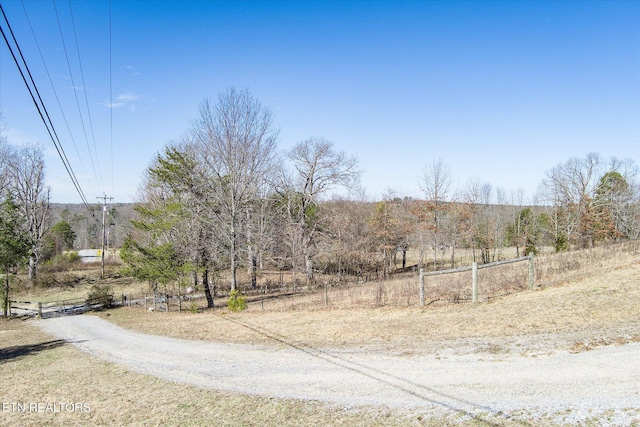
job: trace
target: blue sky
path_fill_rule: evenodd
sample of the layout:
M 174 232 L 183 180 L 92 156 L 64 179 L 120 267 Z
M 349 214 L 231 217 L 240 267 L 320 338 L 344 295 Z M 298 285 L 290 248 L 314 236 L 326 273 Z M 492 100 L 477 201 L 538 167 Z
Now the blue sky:
M 423 167 L 440 158 L 450 167 L 455 186 L 461 187 L 474 178 L 511 192 L 521 187 L 530 198 L 548 170 L 560 162 L 592 152 L 608 157 L 630 158 L 640 165 L 640 1 L 461 1 L 321 1 L 248 2 L 192 1 L 56 1 L 41 0 L 1 1 L 89 202 L 105 192 L 119 202 L 132 202 L 149 161 L 170 141 L 180 138 L 197 115 L 199 103 L 206 97 L 214 98 L 229 86 L 247 89 L 273 111 L 276 126 L 280 128 L 279 146 L 283 152 L 307 137 L 322 136 L 334 142 L 337 149 L 358 156 L 363 173 L 361 183 L 372 200 L 380 197 L 388 188 L 403 196 L 420 196 L 419 179 Z M 4 45 L 0 50 L 0 102 L 5 136 L 14 144 L 39 143 L 44 147 L 53 202 L 79 201 Z M 71 131 L 70 136 L 45 70 L 49 73 Z M 109 61 L 109 6 L 112 10 L 112 49 Z M 40 58 L 28 20 L 45 59 Z M 109 130 L 112 112 L 113 139 Z M 109 68 L 112 72 L 110 101 Z

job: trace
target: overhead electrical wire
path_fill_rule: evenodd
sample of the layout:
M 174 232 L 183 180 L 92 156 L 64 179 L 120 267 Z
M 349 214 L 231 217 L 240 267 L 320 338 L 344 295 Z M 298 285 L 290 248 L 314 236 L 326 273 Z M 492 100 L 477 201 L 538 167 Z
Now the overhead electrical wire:
M 54 126 L 38 90 L 30 70 L 23 55 L 5 12 L 0 3 L 0 12 L 1 12 L 16 49 L 18 51 L 22 64 L 18 59 L 15 53 L 12 45 L 3 27 L 2 23 L 0 23 L 0 32 L 17 67 L 23 81 L 28 91 L 42 121 L 70 178 L 84 205 L 93 218 L 98 224 L 102 225 L 102 222 L 96 217 L 85 196 L 63 148 Z M 28 80 L 26 76 L 25 71 L 29 78 Z
M 86 169 L 75 140 L 68 121 L 57 92 L 42 52 L 26 8 L 23 1 L 21 1 L 27 22 L 31 31 L 45 71 L 52 89 L 54 96 L 56 100 L 71 141 L 79 160 L 82 170 L 87 177 L 89 175 Z M 89 184 L 93 190 L 94 193 L 97 193 L 91 180 L 88 180 Z
M 112 1 L 109 0 L 109 115 L 110 137 L 110 151 L 111 173 L 111 194 L 113 194 L 114 186 L 114 164 L 113 135 L 113 77 L 112 54 L 112 15 Z
M 98 176 L 93 158 L 89 144 L 89 140 L 82 111 L 78 97 L 75 81 L 68 54 L 57 7 L 55 0 L 53 3 L 58 25 L 59 31 L 62 41 L 63 49 L 72 85 L 74 95 L 81 125 L 83 132 L 94 176 L 98 179 Z
M 89 124 L 89 127 L 91 134 L 98 172 L 98 176 L 96 178 L 98 185 L 104 189 L 103 177 L 100 165 L 100 158 L 97 149 L 94 129 L 92 119 L 91 110 L 89 106 L 87 86 L 86 86 L 81 58 L 74 17 L 72 7 L 71 0 L 68 1 L 68 2 L 75 43 L 76 51 L 78 57 L 78 61 L 82 85 Z

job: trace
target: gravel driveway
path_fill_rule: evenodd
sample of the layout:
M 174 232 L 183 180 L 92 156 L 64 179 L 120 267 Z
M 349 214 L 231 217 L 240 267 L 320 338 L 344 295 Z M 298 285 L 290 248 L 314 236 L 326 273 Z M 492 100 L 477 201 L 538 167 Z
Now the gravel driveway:
M 640 343 L 604 347 L 581 353 L 557 352 L 546 356 L 530 357 L 515 355 L 472 354 L 439 356 L 430 354 L 404 356 L 358 350 L 317 349 L 281 342 L 278 348 L 182 340 L 143 334 L 124 329 L 94 316 L 83 315 L 43 320 L 36 324 L 45 331 L 70 342 L 81 350 L 102 359 L 122 365 L 131 370 L 178 382 L 215 389 L 285 398 L 317 400 L 348 407 L 364 405 L 386 405 L 426 414 L 456 413 L 464 416 L 512 417 L 524 420 L 543 418 L 561 422 L 578 423 L 596 417 L 604 424 L 627 425 L 640 418 Z

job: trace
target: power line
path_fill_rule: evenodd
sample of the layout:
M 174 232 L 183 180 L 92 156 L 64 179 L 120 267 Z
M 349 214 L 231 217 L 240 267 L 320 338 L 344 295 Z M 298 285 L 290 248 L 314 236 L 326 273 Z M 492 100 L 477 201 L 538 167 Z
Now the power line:
M 98 174 L 97 174 L 95 165 L 89 144 L 89 140 L 85 124 L 78 97 L 75 81 L 70 63 L 63 32 L 62 27 L 60 20 L 58 11 L 56 5 L 55 0 L 53 3 L 61 39 L 68 69 L 72 85 L 74 95 L 84 137 L 89 155 L 90 161 L 96 181 L 97 183 Z
M 62 116 L 64 122 L 70 138 L 85 176 L 89 175 L 85 167 L 85 163 L 83 162 L 74 137 L 56 89 L 52 79 L 39 43 L 34 30 L 26 8 L 23 1 L 21 1 L 27 22 L 31 31 L 45 71 Z M 95 194 L 95 189 L 91 180 L 88 181 Z
M 2 14 L 13 41 L 22 61 L 22 66 L 18 59 L 1 23 L 0 26 L 0 32 L 17 67 L 23 81 L 28 91 L 42 121 L 62 161 L 65 168 L 71 179 L 73 184 L 81 198 L 86 208 L 97 223 L 101 224 L 91 209 L 65 153 L 54 126 L 38 90 L 35 82 L 17 41 L 2 5 L 0 3 L 0 10 Z M 29 77 L 29 81 L 25 75 L 25 70 Z
M 112 47 L 112 2 L 113 1 L 109 0 L 109 111 L 110 133 L 111 176 L 111 191 L 113 194 L 114 184 L 114 161 L 113 138 L 113 82 Z
M 87 113 L 94 151 L 96 158 L 96 162 L 98 170 L 98 176 L 96 176 L 96 181 L 98 185 L 104 188 L 102 173 L 100 166 L 99 156 L 97 151 L 94 128 L 93 125 L 91 111 L 89 105 L 88 97 L 81 58 L 78 41 L 74 17 L 72 9 L 71 0 L 68 1 L 73 31 L 80 72 Z

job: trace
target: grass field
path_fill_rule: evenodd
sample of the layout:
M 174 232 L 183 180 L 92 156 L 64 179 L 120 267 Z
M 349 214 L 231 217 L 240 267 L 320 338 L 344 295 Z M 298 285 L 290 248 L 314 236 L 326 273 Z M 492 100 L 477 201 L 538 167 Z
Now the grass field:
M 543 285 L 535 290 L 526 290 L 476 305 L 466 304 L 420 307 L 343 308 L 300 310 L 276 309 L 263 311 L 255 307 L 246 312 L 230 313 L 224 309 L 197 313 L 151 312 L 138 308 L 124 308 L 106 311 L 98 315 L 122 326 L 144 332 L 183 338 L 277 346 L 293 344 L 317 348 L 352 348 L 380 350 L 400 355 L 435 353 L 445 356 L 449 353 L 512 354 L 534 357 L 560 351 L 582 352 L 606 345 L 619 345 L 640 340 L 640 254 L 628 248 L 610 248 L 607 257 L 598 252 L 585 253 L 581 259 L 562 255 L 547 263 L 544 271 L 537 272 Z M 319 403 L 226 393 L 170 383 L 156 378 L 126 371 L 116 365 L 98 360 L 41 332 L 27 321 L 1 319 L 0 324 L 0 376 L 3 410 L 0 414 L 0 425 L 226 425 L 230 426 L 259 425 L 406 426 L 417 425 L 524 425 L 520 423 L 503 419 L 467 419 L 456 414 L 445 416 L 410 413 L 386 408 L 348 408 L 327 406 Z M 89 412 L 11 412 L 10 403 L 88 403 Z M 544 418 L 525 425 L 550 425 Z M 600 420 L 590 420 L 587 425 L 600 425 Z
M 469 343 L 499 341 L 504 347 L 523 339 L 532 347 L 575 348 L 581 341 L 585 346 L 610 343 L 621 343 L 640 340 L 640 256 L 635 261 L 613 270 L 603 270 L 561 286 L 517 293 L 482 304 L 458 304 L 429 308 L 399 308 L 357 309 L 255 311 L 232 313 L 223 310 L 193 314 L 172 312 L 162 313 L 129 308 L 106 312 L 100 315 L 122 326 L 144 332 L 193 339 L 278 345 L 278 341 L 269 336 L 280 337 L 292 342 L 302 342 L 316 348 L 331 347 L 383 348 L 392 351 L 430 351 L 447 348 L 453 343 L 466 339 Z M 528 351 L 523 343 L 522 352 Z

